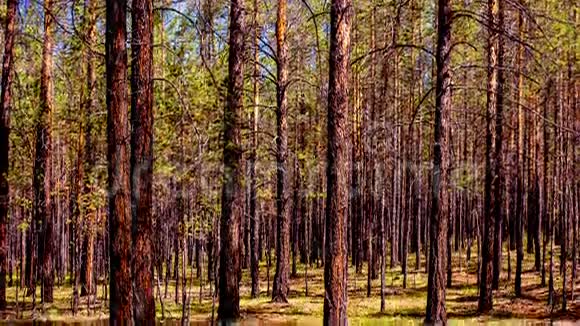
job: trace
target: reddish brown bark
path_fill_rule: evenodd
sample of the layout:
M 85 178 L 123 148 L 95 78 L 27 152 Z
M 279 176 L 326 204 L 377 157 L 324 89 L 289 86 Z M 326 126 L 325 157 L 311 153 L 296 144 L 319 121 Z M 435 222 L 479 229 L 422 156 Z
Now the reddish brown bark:
M 107 89 L 106 99 L 107 103 L 107 123 L 108 145 L 107 155 L 108 165 L 109 210 L 108 215 L 109 222 L 110 288 L 109 310 L 111 323 L 129 323 L 132 319 L 132 303 L 131 256 L 132 247 L 131 230 L 131 204 L 129 175 L 130 171 L 129 148 L 129 140 L 127 96 L 127 80 L 126 17 L 127 4 L 125 0 L 106 0 L 106 55 Z
M 133 314 L 134 322 L 138 324 L 150 324 L 155 322 L 155 308 L 153 280 L 153 226 L 152 203 L 153 153 L 153 13 L 152 0 L 132 0 L 132 29 L 131 120 L 132 129 L 131 146 L 131 188 L 132 210 L 132 236 L 134 253 L 132 266 L 134 287 L 133 298 Z
M 9 191 L 8 177 L 9 161 L 9 139 L 10 129 L 11 91 L 13 63 L 13 52 L 15 37 L 16 13 L 18 6 L 18 0 L 8 0 L 5 25 L 4 46 L 4 53 L 2 61 L 2 68 L 0 98 L 0 200 L 0 310 L 6 309 L 6 271 L 8 248 L 8 238 L 7 231 L 8 225 Z
M 347 319 L 347 233 L 349 158 L 348 100 L 350 61 L 350 32 L 352 20 L 352 2 L 348 0 L 332 0 L 331 7 L 330 56 L 329 65 L 328 118 L 327 181 L 325 258 L 324 265 L 325 294 L 324 303 L 324 325 L 347 325 Z

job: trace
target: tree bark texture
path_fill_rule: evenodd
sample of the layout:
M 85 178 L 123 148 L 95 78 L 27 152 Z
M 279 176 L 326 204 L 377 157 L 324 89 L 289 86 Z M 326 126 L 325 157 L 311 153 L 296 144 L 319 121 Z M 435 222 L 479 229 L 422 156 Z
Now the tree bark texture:
M 223 151 L 224 175 L 222 193 L 222 212 L 220 228 L 220 254 L 219 277 L 219 297 L 218 318 L 222 320 L 230 320 L 239 318 L 240 314 L 239 305 L 239 296 L 241 245 L 240 225 L 243 213 L 243 189 L 242 184 L 243 174 L 241 136 L 241 116 L 243 107 L 244 59 L 245 48 L 244 44 L 245 22 L 243 4 L 241 0 L 232 0 L 230 4 L 229 48 L 228 86 L 226 104 L 224 115 L 224 138 Z
M 451 36 L 451 21 L 452 13 L 450 0 L 439 0 L 438 7 L 438 19 L 436 61 L 436 99 L 433 154 L 432 192 L 431 196 L 432 202 L 430 221 L 430 245 L 427 301 L 426 312 L 426 322 L 434 324 L 444 324 L 448 321 L 445 306 L 447 264 L 449 247 L 447 243 L 449 214 L 448 205 L 448 169 L 449 165 L 448 158 L 449 153 L 448 146 L 448 116 L 451 109 L 451 70 L 450 66 Z
M 129 146 L 130 140 L 128 119 L 127 90 L 127 58 L 126 39 L 127 35 L 126 18 L 127 4 L 126 0 L 106 0 L 106 37 L 107 105 L 107 129 L 108 193 L 109 206 L 108 219 L 109 228 L 110 284 L 109 305 L 110 323 L 129 323 L 132 319 L 132 284 L 131 261 L 132 244 L 131 229 L 130 160 Z
M 287 163 L 288 151 L 288 133 L 287 112 L 288 108 L 287 99 L 288 72 L 287 67 L 287 53 L 286 34 L 287 20 L 286 16 L 287 4 L 286 0 L 278 0 L 276 31 L 277 57 L 277 109 L 276 113 L 277 129 L 276 145 L 277 183 L 276 207 L 277 225 L 277 234 L 276 271 L 273 285 L 272 298 L 273 302 L 288 302 L 287 298 L 289 289 L 288 285 L 290 249 L 290 221 L 289 198 L 290 190 L 288 186 L 288 173 L 289 167 Z M 294 231 L 297 223 L 294 223 Z M 298 253 L 294 252 L 294 256 Z
M 10 200 L 9 193 L 8 173 L 9 169 L 9 150 L 10 120 L 13 68 L 13 52 L 15 40 L 15 29 L 17 14 L 18 0 L 8 0 L 4 30 L 4 52 L 2 60 L 2 72 L 0 84 L 0 170 L 0 310 L 6 309 L 6 273 L 8 250 L 8 212 Z
M 348 100 L 350 61 L 350 34 L 352 18 L 352 2 L 348 0 L 332 0 L 331 5 L 331 15 L 328 110 L 327 190 L 326 209 L 326 234 L 324 270 L 325 289 L 324 308 L 324 325 L 347 325 L 347 254 L 347 222 L 349 190 L 349 155 Z
M 149 324 L 155 321 L 155 307 L 153 279 L 153 225 L 152 202 L 153 156 L 153 11 L 153 0 L 132 0 L 132 28 L 131 111 L 131 193 L 133 256 L 133 280 L 134 284 L 133 299 L 133 315 L 135 324 Z

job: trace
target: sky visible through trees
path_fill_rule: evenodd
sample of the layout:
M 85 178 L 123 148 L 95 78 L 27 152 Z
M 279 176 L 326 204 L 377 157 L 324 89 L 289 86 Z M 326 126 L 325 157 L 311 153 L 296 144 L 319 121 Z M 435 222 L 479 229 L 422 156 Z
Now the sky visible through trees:
M 0 4 L 2 57 L 0 97 L 0 316 L 5 319 L 106 317 L 114 323 L 152 324 L 156 319 L 227 321 L 251 318 L 292 320 L 312 316 L 325 325 L 347 325 L 350 319 L 401 316 L 444 325 L 451 318 L 491 317 L 579 319 L 580 305 L 576 299 L 580 205 L 579 8 L 574 0 L 364 0 L 82 0 L 1 0 Z

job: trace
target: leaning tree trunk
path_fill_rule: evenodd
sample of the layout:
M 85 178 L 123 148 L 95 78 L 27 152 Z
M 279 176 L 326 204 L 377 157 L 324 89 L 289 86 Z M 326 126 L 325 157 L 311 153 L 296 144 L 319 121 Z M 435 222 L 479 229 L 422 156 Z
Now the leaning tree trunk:
M 240 262 L 240 225 L 243 212 L 242 202 L 243 198 L 242 179 L 243 175 L 241 139 L 241 116 L 243 108 L 244 58 L 245 51 L 244 40 L 245 27 L 243 3 L 239 0 L 232 0 L 230 7 L 230 24 L 228 82 L 226 105 L 224 115 L 224 139 L 223 148 L 224 178 L 222 192 L 222 213 L 220 227 L 219 298 L 218 318 L 222 320 L 238 319 L 240 315 L 239 304 Z
M 431 201 L 430 232 L 430 246 L 427 302 L 426 311 L 426 322 L 436 324 L 446 324 L 447 318 L 445 303 L 446 297 L 446 273 L 448 261 L 446 261 L 448 256 L 446 251 L 450 248 L 446 245 L 448 229 L 448 209 L 447 172 L 449 164 L 448 159 L 449 152 L 447 146 L 448 141 L 447 118 L 451 109 L 451 78 L 450 74 L 451 28 L 451 0 L 439 0 L 438 11 L 438 22 L 436 60 L 437 75 L 436 84 L 436 107 L 435 111 L 433 174 Z
M 6 267 L 8 252 L 8 239 L 7 235 L 8 221 L 9 195 L 9 185 L 7 180 L 9 165 L 9 143 L 10 121 L 11 97 L 11 92 L 13 61 L 13 52 L 15 36 L 16 13 L 18 6 L 18 0 L 7 0 L 7 8 L 5 26 L 4 44 L 5 46 L 2 64 L 2 68 L 0 98 L 1 103 L 0 106 L 0 310 L 6 309 Z
M 110 283 L 109 306 L 111 322 L 128 323 L 132 320 L 132 290 L 131 257 L 132 244 L 131 237 L 131 205 L 129 173 L 130 173 L 128 116 L 127 97 L 127 82 L 126 13 L 127 5 L 126 0 L 106 0 L 106 38 L 107 114 L 108 151 L 107 149 L 108 170 L 109 204 L 108 220 L 109 227 Z
M 347 254 L 348 178 L 349 174 L 348 145 L 348 99 L 350 59 L 350 33 L 352 17 L 352 2 L 348 0 L 333 0 L 331 6 L 331 22 L 328 101 L 328 138 L 327 161 L 327 179 L 325 265 L 324 277 L 325 283 L 324 316 L 324 325 L 347 325 Z
M 152 0 L 132 0 L 132 31 L 131 118 L 132 133 L 131 138 L 131 175 L 132 235 L 134 256 L 132 265 L 134 286 L 133 299 L 133 315 L 135 324 L 143 324 L 155 320 L 155 306 L 153 280 L 153 237 L 152 192 L 153 164 L 153 58 L 152 54 L 153 46 L 153 7 Z
M 276 113 L 277 121 L 277 134 L 276 141 L 277 149 L 276 153 L 277 167 L 277 193 L 276 198 L 277 234 L 276 271 L 273 285 L 272 298 L 273 302 L 287 302 L 288 290 L 288 270 L 290 250 L 290 227 L 288 203 L 288 193 L 289 193 L 287 172 L 288 168 L 287 160 L 288 152 L 287 109 L 287 81 L 288 77 L 287 64 L 286 27 L 286 9 L 287 5 L 286 0 L 278 0 L 276 30 L 277 52 L 277 109 Z

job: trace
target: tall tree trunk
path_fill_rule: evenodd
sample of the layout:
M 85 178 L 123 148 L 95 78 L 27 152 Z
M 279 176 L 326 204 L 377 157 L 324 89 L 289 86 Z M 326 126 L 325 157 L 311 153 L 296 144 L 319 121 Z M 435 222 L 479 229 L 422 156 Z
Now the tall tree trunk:
M 180 254 L 184 251 L 182 238 L 186 235 L 184 233 L 185 227 L 184 214 L 183 185 L 183 178 L 181 174 L 175 184 L 175 213 L 174 228 L 175 232 L 174 237 L 174 261 L 175 295 L 174 301 L 177 305 L 179 302 L 179 289 L 182 282 L 180 282 Z M 179 148 L 183 150 L 182 140 L 182 128 L 180 128 L 180 144 Z M 178 162 L 183 162 L 182 156 L 180 153 Z M 186 259 L 185 254 L 182 259 Z M 186 289 L 182 289 L 183 292 Z
M 153 234 L 152 195 L 153 161 L 153 39 L 153 7 L 152 0 L 132 0 L 132 27 L 131 108 L 131 172 L 132 236 L 134 253 L 132 266 L 134 287 L 133 298 L 133 315 L 135 324 L 143 324 L 155 320 L 155 306 L 153 280 Z
M 504 71 L 503 62 L 503 27 L 504 21 L 503 0 L 488 0 L 495 3 L 492 10 L 493 23 L 489 25 L 493 27 L 493 43 L 492 47 L 496 50 L 496 59 L 494 66 L 496 73 L 496 84 L 493 90 L 495 97 L 496 103 L 494 112 L 495 116 L 494 155 L 494 175 L 492 181 L 493 196 L 491 197 L 492 201 L 492 212 L 495 225 L 494 231 L 494 243 L 493 274 L 492 285 L 494 290 L 498 290 L 500 277 L 502 266 L 502 238 L 503 229 L 502 225 L 503 219 L 504 187 L 502 139 L 503 127 L 503 103 Z
M 376 131 L 375 118 L 376 102 L 374 82 L 375 76 L 376 55 L 372 53 L 370 70 L 371 85 L 368 86 L 370 105 L 364 105 L 364 114 L 363 118 L 364 124 L 360 133 L 363 137 L 364 151 L 364 161 L 363 161 L 365 180 L 365 186 L 364 195 L 360 196 L 364 199 L 364 215 L 367 221 L 368 237 L 369 247 L 372 247 L 375 233 L 376 214 L 375 209 L 376 205 L 375 200 L 375 166 L 374 162 L 375 156 L 375 151 L 374 136 Z M 371 8 L 370 45 L 371 49 L 374 49 L 376 45 L 376 29 L 375 25 L 376 17 L 376 7 Z M 367 296 L 371 295 L 371 280 L 374 270 L 369 269 L 367 292 Z M 382 264 L 382 257 L 377 259 L 378 255 L 369 248 L 369 253 L 374 254 L 372 257 L 373 262 L 378 260 Z M 369 267 L 375 265 L 369 259 Z M 378 243 L 380 248 L 380 239 L 376 239 L 375 243 Z
M 95 94 L 96 86 L 95 63 L 93 51 L 90 47 L 95 42 L 96 16 L 96 1 L 89 0 L 85 2 L 85 18 L 86 28 L 85 35 L 87 42 L 84 51 L 84 56 L 86 67 L 86 84 L 81 105 L 82 117 L 79 139 L 78 160 L 76 170 L 76 178 L 71 197 L 71 210 L 73 218 L 74 228 L 72 243 L 74 243 L 73 260 L 73 272 L 74 276 L 73 293 L 73 314 L 77 310 L 79 302 L 78 288 L 82 285 L 81 295 L 88 293 L 87 289 L 91 287 L 91 276 L 92 269 L 87 269 L 87 254 L 83 254 L 83 249 L 92 252 L 92 242 L 88 238 L 93 232 L 94 227 L 95 211 L 90 205 L 84 205 L 78 197 L 81 192 L 81 198 L 87 198 L 93 190 L 91 185 L 92 179 L 93 164 L 95 156 L 92 138 L 92 114 L 96 101 Z M 83 221 L 85 226 L 87 232 L 83 232 Z M 91 248 L 86 248 L 89 243 Z M 80 212 L 84 212 L 83 217 Z
M 288 302 L 287 298 L 289 289 L 288 284 L 288 268 L 290 252 L 290 229 L 288 197 L 289 190 L 287 173 L 289 169 L 287 162 L 288 150 L 287 111 L 288 107 L 287 100 L 287 89 L 288 81 L 287 58 L 286 31 L 287 24 L 286 19 L 286 11 L 287 4 L 286 0 L 278 0 L 276 29 L 277 59 L 277 109 L 276 113 L 277 129 L 276 145 L 277 181 L 276 209 L 277 225 L 276 269 L 272 293 L 272 301 L 277 302 Z M 296 230 L 296 226 L 292 229 Z M 294 251 L 294 255 L 298 254 Z
M 499 265 L 499 255 L 501 251 L 501 236 L 497 235 L 502 231 L 495 229 L 501 226 L 501 221 L 495 221 L 501 218 L 502 199 L 501 164 L 501 145 L 503 96 L 502 91 L 503 86 L 502 59 L 503 53 L 502 46 L 503 0 L 488 0 L 488 43 L 489 47 L 488 60 L 488 74 L 486 120 L 485 186 L 484 193 L 484 235 L 482 251 L 482 262 L 478 308 L 479 312 L 487 312 L 493 308 L 493 298 L 492 294 L 494 282 L 494 271 Z M 493 136 L 492 132 L 492 119 L 495 115 L 495 143 L 492 149 Z
M 556 195 L 558 199 L 556 207 L 558 222 L 558 243 L 560 246 L 559 272 L 561 276 L 566 276 L 563 274 L 566 264 L 566 249 L 567 243 L 566 216 L 564 209 L 566 208 L 565 201 L 567 193 L 566 192 L 567 184 L 563 182 L 564 175 L 566 169 L 565 162 L 566 152 L 565 154 L 566 144 L 565 145 L 566 140 L 562 133 L 562 128 L 566 128 L 566 121 L 564 116 L 565 106 L 563 102 L 565 98 L 562 73 L 561 72 L 558 81 L 558 92 L 556 110 L 557 108 L 557 121 L 555 118 L 555 124 L 559 123 L 558 127 L 556 127 L 556 140 L 555 149 L 557 150 L 556 163 L 558 167 L 558 171 L 557 175 L 558 181 L 555 185 L 559 185 L 557 189 L 555 186 L 554 190 L 558 189 Z M 563 282 L 566 280 L 563 277 Z M 564 299 L 562 303 L 564 305 Z
M 92 49 L 87 49 L 87 91 L 84 106 L 85 121 L 84 126 L 83 173 L 83 196 L 88 196 L 94 189 L 91 185 L 93 177 L 92 175 L 94 162 L 96 156 L 95 152 L 94 143 L 92 139 L 92 130 L 93 126 L 92 117 L 97 100 L 95 95 L 96 91 L 95 59 Z M 84 293 L 93 293 L 97 290 L 91 286 L 94 280 L 92 271 L 93 261 L 94 243 L 96 223 L 96 210 L 91 207 L 85 207 L 86 230 L 85 241 L 86 245 L 85 247 L 86 253 L 83 257 L 84 272 L 81 277 Z M 95 43 L 96 15 L 97 5 L 96 1 L 92 0 L 88 3 L 87 22 L 87 41 L 91 44 Z
M 259 218 L 256 212 L 257 197 L 256 174 L 255 168 L 258 143 L 257 136 L 258 131 L 259 105 L 259 87 L 258 83 L 259 79 L 259 36 L 260 30 L 258 24 L 258 5 L 257 0 L 254 0 L 253 26 L 254 32 L 254 44 L 253 53 L 254 57 L 253 86 L 253 102 L 252 131 L 251 135 L 252 147 L 250 155 L 250 232 L 251 264 L 251 276 L 252 282 L 251 295 L 254 299 L 260 295 L 259 279 L 259 236 L 260 224 Z
M 352 18 L 352 0 L 332 0 L 331 7 L 330 52 L 329 69 L 328 114 L 327 184 L 326 219 L 325 268 L 324 272 L 325 288 L 324 311 L 323 325 L 347 325 L 347 254 L 348 177 L 349 173 L 348 104 L 349 77 L 350 63 L 350 34 Z
M 219 277 L 219 299 L 218 318 L 222 320 L 238 319 L 240 315 L 239 304 L 239 296 L 241 245 L 240 226 L 243 210 L 243 195 L 242 191 L 243 173 L 241 139 L 241 116 L 243 108 L 244 60 L 245 48 L 244 44 L 245 22 L 243 4 L 241 0 L 232 0 L 230 5 L 229 48 L 228 87 L 224 118 L 224 142 L 223 146 L 224 180 L 222 191 L 222 212 L 220 228 L 220 254 Z
M 384 313 L 386 304 L 385 299 L 385 288 L 386 282 L 385 278 L 386 258 L 386 248 L 385 225 L 385 218 L 386 214 L 384 206 L 385 200 L 385 193 L 384 189 L 385 185 L 383 183 L 381 191 L 381 195 L 378 215 L 380 226 L 380 240 L 379 244 L 380 248 L 380 278 L 381 288 L 380 292 L 381 294 L 381 298 L 380 311 Z M 383 175 L 387 170 L 383 168 Z
M 42 302 L 53 302 L 53 286 L 54 282 L 52 260 L 53 242 L 53 225 L 51 205 L 51 185 L 52 179 L 51 154 L 52 150 L 51 137 L 51 125 L 53 102 L 52 58 L 53 44 L 53 15 L 52 10 L 53 4 L 52 0 L 46 0 L 44 4 L 44 36 L 42 58 L 40 88 L 40 112 L 37 122 L 36 157 L 34 169 L 34 184 L 35 194 L 34 198 L 35 218 L 38 224 L 39 237 L 38 244 L 38 256 L 41 264 L 42 292 Z
M 557 220 L 560 216 L 560 209 L 559 205 L 560 201 L 559 188 L 559 176 L 560 169 L 558 165 L 559 159 L 559 141 L 561 141 L 558 133 L 557 126 L 559 126 L 558 102 L 558 78 L 554 83 L 555 93 L 548 97 L 547 100 L 551 105 L 553 109 L 553 137 L 555 146 L 553 147 L 552 158 L 552 164 L 551 168 L 552 172 L 551 197 L 551 213 L 549 219 L 549 230 L 550 252 L 549 272 L 548 291 L 548 304 L 553 311 L 555 305 L 555 301 L 554 254 L 554 247 L 556 232 L 556 224 Z
M 546 87 L 544 104 L 543 107 L 542 119 L 539 119 L 540 129 L 541 127 L 542 159 L 541 183 L 540 202 L 540 221 L 545 221 L 545 230 L 543 239 L 542 250 L 541 286 L 544 287 L 546 284 L 546 247 L 551 233 L 550 226 L 550 219 L 548 213 L 548 187 L 549 183 L 548 180 L 549 176 L 548 172 L 549 154 L 549 148 L 548 144 L 549 138 L 548 130 L 546 121 L 548 117 L 548 108 L 551 95 L 551 80 L 548 80 Z M 540 230 L 542 227 L 540 224 Z
M 577 269 L 577 245 L 578 219 L 580 214 L 579 209 L 579 190 L 580 180 L 576 180 L 576 185 L 570 184 L 571 214 L 573 234 L 572 237 L 572 244 L 571 289 L 571 301 L 574 302 L 575 298 L 575 293 Z M 573 65 L 576 59 L 575 52 L 569 51 L 567 75 L 568 89 L 568 100 L 570 113 L 572 119 L 570 125 L 577 130 L 580 130 L 580 119 L 577 107 L 577 93 L 575 89 L 576 85 L 576 80 L 573 76 Z M 579 157 L 580 151 L 576 150 L 578 142 L 571 142 L 570 159 L 573 162 L 579 162 Z M 579 171 L 577 164 L 571 164 L 569 173 L 572 175 L 578 175 Z M 576 14 L 570 13 L 571 17 Z
M 450 74 L 451 46 L 451 21 L 452 13 L 450 0 L 438 0 L 438 7 L 436 66 L 437 70 L 436 89 L 436 97 L 433 156 L 433 175 L 431 201 L 430 232 L 430 244 L 428 284 L 426 315 L 426 322 L 434 324 L 446 324 L 447 318 L 445 303 L 446 299 L 446 280 L 445 275 L 447 268 L 447 253 L 448 247 L 446 243 L 448 230 L 448 197 L 447 183 L 449 162 L 448 161 L 448 123 L 447 119 L 451 109 L 451 78 Z
M 13 51 L 15 39 L 15 29 L 17 14 L 18 0 L 8 0 L 4 33 L 4 53 L 2 61 L 2 68 L 0 98 L 1 103 L 0 106 L 0 310 L 6 309 L 6 270 L 8 251 L 8 236 L 7 231 L 9 223 L 8 218 L 8 212 L 10 199 L 9 194 L 8 174 L 9 166 L 9 144 L 10 122 L 11 99 L 12 89 Z
M 126 0 L 106 0 L 106 54 L 107 88 L 107 117 L 108 149 L 107 153 L 108 167 L 109 206 L 108 217 L 109 221 L 110 289 L 110 301 L 110 322 L 129 323 L 132 319 L 132 290 L 131 257 L 132 244 L 131 237 L 131 214 L 129 141 L 127 95 L 127 80 L 126 15 L 127 5 Z
M 518 131 L 517 154 L 517 167 L 516 196 L 515 229 L 517 257 L 516 265 L 515 286 L 515 293 L 516 297 L 521 297 L 521 291 L 523 255 L 523 214 L 524 173 L 525 169 L 524 150 L 525 124 L 524 106 L 521 102 L 523 101 L 523 70 L 522 66 L 523 62 L 524 49 L 522 45 L 519 45 L 517 54 L 516 63 L 518 71 L 518 81 L 516 97 L 516 104 L 518 107 Z M 525 17 L 519 10 L 518 15 L 518 27 L 520 39 L 523 39 L 525 24 Z M 540 263 L 536 258 L 536 267 Z M 532 239 L 527 240 L 532 242 Z

